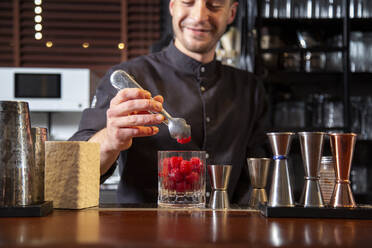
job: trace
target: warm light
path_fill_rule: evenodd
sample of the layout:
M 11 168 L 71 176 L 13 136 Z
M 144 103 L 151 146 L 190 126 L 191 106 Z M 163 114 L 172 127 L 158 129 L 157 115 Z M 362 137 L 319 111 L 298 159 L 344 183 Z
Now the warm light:
M 42 16 L 40 15 L 36 15 L 34 19 L 36 23 L 40 23 L 42 20 Z
M 38 32 L 36 33 L 35 34 L 35 39 L 38 40 L 42 39 L 42 33 Z
M 90 44 L 86 42 L 85 41 L 82 45 L 83 48 L 88 48 Z
M 118 45 L 118 49 L 122 50 L 123 49 L 125 48 L 125 44 L 123 43 L 119 43 Z
M 46 41 L 46 47 L 50 48 L 51 47 L 53 46 L 53 42 L 52 41 L 48 41 L 47 43 Z
M 37 31 L 41 31 L 42 29 L 42 25 L 40 24 L 36 24 L 35 27 L 36 32 Z
M 34 3 L 36 5 L 41 5 L 42 4 L 42 0 L 35 0 Z
M 34 12 L 37 14 L 41 14 L 42 12 L 42 8 L 40 6 L 36 6 L 38 7 L 35 7 Z

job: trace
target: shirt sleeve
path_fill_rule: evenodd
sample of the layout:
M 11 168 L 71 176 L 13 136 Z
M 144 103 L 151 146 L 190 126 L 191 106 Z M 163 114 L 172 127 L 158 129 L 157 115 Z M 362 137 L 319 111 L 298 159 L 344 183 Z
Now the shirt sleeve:
M 87 141 L 95 134 L 102 129 L 106 127 L 106 112 L 109 107 L 111 99 L 115 96 L 116 92 L 109 82 L 109 77 L 111 74 L 112 70 L 111 68 L 102 79 L 98 87 L 97 87 L 95 96 L 93 101 L 91 107 L 84 110 L 79 125 L 78 131 L 72 135 L 69 139 L 71 141 Z M 112 175 L 116 167 L 116 161 L 105 174 L 101 176 L 100 180 L 102 184 L 106 179 Z

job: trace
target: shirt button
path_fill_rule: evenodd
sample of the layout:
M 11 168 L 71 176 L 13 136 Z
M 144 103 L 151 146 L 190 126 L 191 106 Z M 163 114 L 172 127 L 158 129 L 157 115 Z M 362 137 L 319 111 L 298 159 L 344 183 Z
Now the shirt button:
M 206 159 L 210 158 L 209 157 L 209 154 L 207 152 L 206 154 Z
M 201 72 L 205 72 L 205 67 L 201 67 L 200 71 L 201 69 Z
M 211 121 L 209 117 L 206 117 L 206 122 L 210 123 L 209 122 Z
M 203 92 L 207 89 L 203 86 L 200 87 L 201 92 Z

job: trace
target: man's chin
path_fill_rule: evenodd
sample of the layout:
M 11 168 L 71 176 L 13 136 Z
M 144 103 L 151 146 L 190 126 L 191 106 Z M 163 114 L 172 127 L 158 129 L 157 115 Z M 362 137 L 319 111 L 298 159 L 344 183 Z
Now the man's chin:
M 185 46 L 187 49 L 188 50 L 195 53 L 200 53 L 202 54 L 210 52 L 213 47 L 215 46 L 211 45 L 211 42 L 204 42 L 196 41 L 198 42 L 192 41 L 194 42 L 188 42 Z

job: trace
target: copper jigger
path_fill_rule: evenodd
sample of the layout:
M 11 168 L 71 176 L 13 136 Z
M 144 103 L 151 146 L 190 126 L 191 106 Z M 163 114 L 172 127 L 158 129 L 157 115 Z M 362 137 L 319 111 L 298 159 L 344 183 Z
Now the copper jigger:
M 271 159 L 267 158 L 248 158 L 247 161 L 249 174 L 251 182 L 252 188 L 250 197 L 249 202 L 249 207 L 254 208 L 258 208 L 260 203 L 263 204 L 267 202 L 267 196 L 265 187 L 267 183 L 267 178 Z
M 336 165 L 335 172 L 336 170 L 336 182 L 332 196 L 330 202 L 330 206 L 337 208 L 342 207 L 353 208 L 357 206 L 354 200 L 350 185 L 350 180 L 349 180 L 351 168 L 351 164 L 357 135 L 354 133 L 333 133 L 329 134 L 330 138 L 330 142 L 333 155 L 335 159 Z

